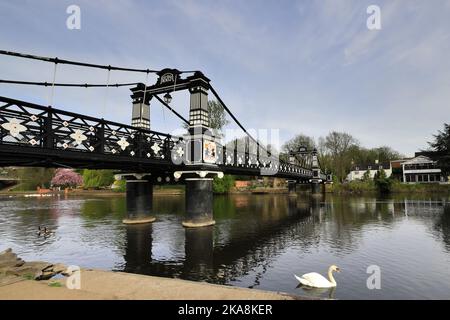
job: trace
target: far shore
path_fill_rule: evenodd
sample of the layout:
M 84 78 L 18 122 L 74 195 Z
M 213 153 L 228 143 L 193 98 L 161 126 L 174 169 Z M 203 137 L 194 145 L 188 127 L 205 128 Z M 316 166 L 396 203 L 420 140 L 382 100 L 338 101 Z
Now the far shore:
M 59 191 L 40 192 L 36 190 L 24 191 L 17 191 L 5 189 L 0 190 L 0 197 L 31 197 L 66 196 L 102 196 L 107 197 L 124 196 L 126 192 L 120 191 L 116 191 L 112 189 L 72 189 L 67 192 L 63 190 Z M 429 194 L 450 195 L 450 185 L 405 185 L 401 184 L 389 193 L 392 195 L 411 194 Z M 330 185 L 326 187 L 325 194 L 362 196 L 367 195 L 376 196 L 380 193 L 372 188 L 349 188 L 342 184 L 336 188 Z M 254 188 L 234 188 L 227 193 L 221 195 L 251 194 L 255 195 L 272 194 L 289 194 L 287 187 L 279 187 L 275 188 L 267 187 L 258 187 Z M 177 187 L 155 186 L 152 193 L 156 196 L 175 196 L 184 195 L 184 188 Z M 301 190 L 299 187 L 296 192 L 290 195 L 305 195 L 310 193 L 306 185 L 302 185 Z
M 32 191 L 0 191 L 0 196 L 42 196 L 63 195 L 78 196 L 78 195 L 82 196 L 86 195 L 93 196 L 121 196 L 125 195 L 125 192 L 110 190 L 112 189 L 92 189 L 88 190 L 80 189 L 73 189 L 66 193 L 63 191 L 53 191 L 45 193 L 40 193 L 36 190 Z M 254 189 L 231 190 L 228 194 L 287 194 L 288 192 L 287 188 L 256 188 Z M 153 191 L 153 195 L 184 195 L 184 189 L 180 188 L 160 188 L 156 187 Z

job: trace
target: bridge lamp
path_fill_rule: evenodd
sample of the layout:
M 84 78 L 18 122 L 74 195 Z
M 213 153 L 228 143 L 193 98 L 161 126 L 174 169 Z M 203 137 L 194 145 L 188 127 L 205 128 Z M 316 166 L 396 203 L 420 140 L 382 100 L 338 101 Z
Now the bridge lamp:
M 171 97 L 170 93 L 166 93 L 163 97 L 166 104 L 170 104 L 172 100 L 172 95 Z

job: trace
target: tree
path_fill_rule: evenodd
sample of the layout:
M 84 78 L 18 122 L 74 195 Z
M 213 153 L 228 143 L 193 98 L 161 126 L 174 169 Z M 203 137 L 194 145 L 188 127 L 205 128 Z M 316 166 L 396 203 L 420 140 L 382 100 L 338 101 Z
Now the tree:
M 400 153 L 387 146 L 382 146 L 377 148 L 371 149 L 376 152 L 377 156 L 376 160 L 380 160 L 380 163 L 387 162 L 393 160 L 402 159 L 404 156 Z
M 86 169 L 84 170 L 83 171 L 83 175 L 84 187 L 87 188 L 98 188 L 107 187 L 111 186 L 115 179 L 113 170 L 92 170 Z
M 218 102 L 214 100 L 210 100 L 209 102 L 208 100 L 207 106 L 210 118 L 210 127 L 215 135 L 218 136 L 222 136 L 221 132 L 224 126 L 226 126 L 229 122 L 226 116 L 225 110 L 223 106 Z M 183 126 L 186 130 L 189 126 L 189 125 L 183 122 Z
M 444 123 L 444 131 L 438 131 L 438 134 L 434 135 L 434 142 L 427 142 L 434 151 L 439 153 L 438 164 L 444 174 L 450 174 L 450 124 Z
M 380 169 L 382 170 L 377 171 L 374 177 L 374 182 L 379 192 L 384 194 L 389 193 L 391 192 L 392 186 L 392 180 L 386 176 L 386 173 L 384 169 Z
M 366 170 L 363 176 L 362 180 L 365 181 L 369 181 L 371 178 L 370 174 L 370 170 Z
M 359 141 L 349 134 L 344 132 L 340 132 L 332 131 L 324 139 L 320 141 L 323 144 L 320 148 L 327 154 L 331 157 L 330 166 L 330 170 L 338 177 L 339 181 L 343 181 L 345 178 L 347 173 L 350 169 L 352 165 L 350 156 L 349 151 L 352 146 L 359 146 Z
M 223 127 L 229 123 L 228 119 L 227 121 L 225 110 L 223 106 L 218 102 L 214 100 L 208 101 L 208 110 L 210 117 L 210 127 L 214 130 L 216 130 L 221 131 Z
M 83 181 L 81 175 L 77 173 L 70 169 L 57 169 L 54 176 L 51 181 L 51 185 L 54 186 L 66 188 L 70 188 L 82 185 Z
M 233 175 L 224 175 L 224 177 L 222 178 L 215 177 L 213 181 L 213 192 L 221 194 L 228 193 L 234 185 L 235 180 Z
M 287 153 L 291 151 L 296 151 L 302 146 L 306 146 L 307 150 L 311 150 L 315 148 L 315 143 L 313 138 L 309 136 L 302 134 L 297 134 L 297 135 L 283 144 L 282 148 L 282 152 Z
M 438 134 L 432 136 L 435 138 L 434 142 L 428 142 L 428 144 L 435 150 L 433 151 L 442 152 L 450 152 L 450 124 L 444 123 L 444 131 L 438 131 Z
M 19 191 L 23 191 L 36 190 L 37 187 L 46 188 L 50 187 L 50 183 L 56 169 L 51 168 L 31 167 L 27 167 L 25 168 L 19 168 L 16 170 L 18 179 L 20 180 L 20 184 L 15 190 Z

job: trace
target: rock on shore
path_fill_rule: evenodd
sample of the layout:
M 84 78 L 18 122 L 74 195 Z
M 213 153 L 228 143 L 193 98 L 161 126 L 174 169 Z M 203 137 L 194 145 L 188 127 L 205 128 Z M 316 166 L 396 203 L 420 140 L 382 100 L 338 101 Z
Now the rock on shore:
M 67 267 L 61 264 L 53 264 L 45 262 L 36 261 L 32 262 L 26 262 L 20 258 L 9 248 L 4 251 L 0 252 L 0 274 L 8 276 L 17 276 L 35 280 L 47 280 L 60 273 L 64 273 Z

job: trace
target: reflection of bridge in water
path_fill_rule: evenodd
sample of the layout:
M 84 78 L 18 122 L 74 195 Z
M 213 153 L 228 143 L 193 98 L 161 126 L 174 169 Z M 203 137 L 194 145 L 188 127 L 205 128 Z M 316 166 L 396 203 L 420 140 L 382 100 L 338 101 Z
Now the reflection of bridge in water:
M 152 258 L 152 235 L 154 226 L 149 225 L 133 226 L 127 226 L 127 243 L 124 256 L 125 260 L 123 271 L 138 273 L 207 281 L 218 283 L 226 283 L 240 277 L 257 268 L 262 268 L 262 274 L 266 269 L 268 263 L 288 246 L 294 235 L 298 233 L 301 226 L 310 223 L 323 213 L 325 204 L 316 201 L 300 200 L 294 197 L 287 197 L 282 200 L 274 198 L 270 199 L 270 203 L 264 211 L 259 212 L 249 220 L 244 222 L 240 219 L 228 221 L 231 225 L 224 224 L 216 225 L 216 230 L 212 227 L 185 229 L 185 258 L 172 261 L 157 261 Z M 225 238 L 220 245 L 214 246 L 214 236 Z M 271 215 L 270 208 L 277 206 L 277 213 Z M 244 237 L 238 229 L 242 228 L 246 230 Z M 233 232 L 241 236 L 234 237 Z M 239 197 L 235 203 L 240 202 Z M 306 232 L 303 227 L 302 232 Z

